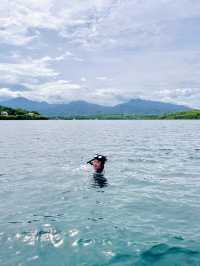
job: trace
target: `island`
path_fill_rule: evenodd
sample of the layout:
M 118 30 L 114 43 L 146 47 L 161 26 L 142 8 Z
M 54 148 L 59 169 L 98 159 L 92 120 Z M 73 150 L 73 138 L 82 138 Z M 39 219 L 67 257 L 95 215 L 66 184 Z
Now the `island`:
M 29 111 L 19 108 L 16 109 L 8 107 L 0 106 L 0 120 L 46 120 L 49 118 L 45 116 L 44 116 L 39 113 L 35 111 Z

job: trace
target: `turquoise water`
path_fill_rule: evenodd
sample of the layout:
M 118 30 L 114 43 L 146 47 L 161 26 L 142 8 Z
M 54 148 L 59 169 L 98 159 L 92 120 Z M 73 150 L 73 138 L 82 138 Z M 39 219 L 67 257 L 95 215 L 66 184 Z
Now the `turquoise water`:
M 137 266 L 156 265 L 190 265 L 200 265 L 200 121 L 0 121 L 0 217 L 0 266 L 27 265 L 58 266 L 65 265 L 74 266 L 133 265 Z M 100 152 L 108 156 L 109 161 L 106 166 L 105 177 L 108 182 L 95 182 L 91 168 L 85 164 L 96 152 Z

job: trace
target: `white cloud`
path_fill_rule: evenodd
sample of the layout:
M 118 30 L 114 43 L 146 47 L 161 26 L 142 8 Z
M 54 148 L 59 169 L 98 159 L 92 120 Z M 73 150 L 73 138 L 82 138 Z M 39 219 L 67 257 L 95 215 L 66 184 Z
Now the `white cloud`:
M 9 98 L 14 98 L 22 96 L 22 93 L 19 91 L 15 92 L 17 91 L 12 91 L 8 88 L 0 88 L 0 97 L 2 100 L 11 99 Z
M 79 84 L 73 83 L 67 80 L 59 80 L 55 81 L 43 83 L 35 86 L 34 85 L 30 86 L 28 91 L 24 91 L 23 93 L 24 97 L 30 98 L 32 99 L 41 101 L 44 100 L 48 102 L 54 103 L 61 102 L 68 102 L 68 101 L 77 99 L 81 93 L 82 90 L 85 90 Z
M 83 99 L 104 103 L 114 103 L 121 100 L 139 96 L 151 99 L 167 100 L 180 102 L 196 103 L 200 98 L 198 91 L 200 87 L 199 75 L 200 55 L 198 44 L 200 40 L 199 29 L 200 2 L 195 0 L 145 0 L 141 1 L 137 0 L 76 0 L 72 1 L 64 0 L 28 0 L 17 0 L 13 1 L 2 0 L 0 7 L 0 43 L 2 51 L 0 66 L 0 83 L 24 84 L 30 89 L 26 93 L 28 97 L 43 98 L 52 101 L 74 99 Z M 1 93 L 13 95 L 13 91 L 3 85 L 4 89 Z M 70 82 L 61 82 L 61 80 L 73 80 Z M 83 87 L 87 84 L 88 88 Z
M 79 0 L 70 1 L 66 0 L 39 0 L 41 1 L 31 0 L 27 1 L 23 0 L 7 1 L 9 0 L 2 0 L 0 10 L 0 42 L 18 45 L 24 45 L 38 37 L 39 29 L 47 29 L 60 32 L 60 35 L 73 43 L 81 44 L 86 47 L 99 46 L 109 47 L 115 45 L 128 45 L 134 47 L 154 44 L 159 45 L 170 38 L 166 26 L 171 25 L 167 22 L 183 19 L 186 19 L 200 15 L 200 2 L 193 0 L 166 0 L 158 1 L 150 0 L 142 1 L 134 0 L 130 1 L 110 0 L 87 0 L 83 1 Z
M 190 97 L 195 95 L 200 94 L 200 88 L 180 88 L 176 89 L 172 89 L 174 90 L 167 89 L 159 91 L 159 94 L 164 97 L 166 97 L 170 99 L 175 99 L 185 97 L 185 98 Z
M 88 81 L 87 80 L 87 78 L 83 77 L 81 77 L 81 81 L 84 82 Z
M 120 101 L 116 97 L 118 92 L 116 88 L 98 88 L 100 89 L 89 88 L 77 83 L 73 83 L 67 80 L 58 80 L 53 82 L 48 82 L 41 84 L 37 85 L 31 85 L 27 90 L 21 91 L 13 91 L 8 88 L 0 88 L 0 98 L 3 99 L 8 98 L 23 97 L 34 100 L 39 101 L 46 101 L 50 103 L 58 103 L 69 102 L 79 100 L 83 100 L 95 103 L 107 105 L 111 105 Z M 114 101 L 112 100 L 114 96 Z
M 25 45 L 37 38 L 37 35 L 28 36 L 27 31 L 26 29 L 19 28 L 12 26 L 14 27 L 7 28 L 6 30 L 2 29 L 0 29 L 0 37 L 1 43 L 5 43 L 18 46 L 18 45 L 20 46 Z
M 56 57 L 53 59 L 51 60 L 60 61 L 65 60 L 65 59 L 69 60 L 73 60 L 79 62 L 83 62 L 84 60 L 83 58 L 76 56 L 72 53 L 68 51 L 66 52 L 65 53 L 61 55 Z
M 96 77 L 97 80 L 105 81 L 108 80 L 108 77 L 104 76 L 99 76 L 101 77 Z
M 71 83 L 67 80 L 58 80 L 53 82 L 48 82 L 41 84 L 37 85 L 31 85 L 27 90 L 21 91 L 12 91 L 11 89 L 7 88 L 0 88 L 0 97 L 3 98 L 9 98 L 20 97 L 18 96 L 24 97 L 38 101 L 47 101 L 53 103 L 71 101 L 69 100 L 74 100 L 80 95 L 81 91 L 83 91 L 82 96 L 85 92 L 85 88 L 81 87 L 79 84 Z
M 199 102 L 200 96 L 200 87 L 198 88 L 182 88 L 174 89 L 176 88 L 170 89 L 164 89 L 157 92 L 156 93 L 159 100 L 159 97 L 162 101 L 171 102 L 178 103 L 176 102 L 183 104 L 188 105 L 192 107 L 200 108 Z
M 74 60 L 78 62 L 84 62 L 84 59 L 79 57 L 73 57 Z
M 24 59 L 19 60 L 17 63 L 0 63 L 0 72 L 1 82 L 10 83 L 23 83 L 21 84 L 27 83 L 29 84 L 34 83 L 32 84 L 38 83 L 40 78 L 54 78 L 58 76 L 59 75 L 55 70 L 51 68 L 49 64 L 52 60 L 53 59 L 48 56 L 38 59 L 34 59 L 30 58 Z

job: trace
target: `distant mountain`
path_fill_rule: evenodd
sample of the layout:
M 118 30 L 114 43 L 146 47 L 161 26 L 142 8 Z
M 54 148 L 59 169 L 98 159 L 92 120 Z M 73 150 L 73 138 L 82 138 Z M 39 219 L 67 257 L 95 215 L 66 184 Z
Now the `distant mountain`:
M 51 107 L 51 105 L 46 102 L 40 102 L 29 100 L 23 97 L 18 97 L 5 101 L 1 101 L 0 104 L 3 106 L 5 106 L 13 108 L 20 108 L 25 109 L 31 111 L 33 110 L 38 111 L 39 109 L 44 110 L 42 109 L 47 109 Z
M 116 114 L 160 114 L 169 112 L 173 112 L 186 111 L 191 110 L 191 108 L 181 105 L 174 104 L 156 101 L 145 100 L 141 99 L 133 99 L 129 101 L 128 102 L 117 105 L 113 107 L 113 112 Z
M 110 111 L 111 107 L 108 107 L 90 103 L 83 101 L 74 101 L 67 104 L 50 104 L 46 102 L 40 102 L 29 100 L 25 98 L 21 97 L 17 97 L 19 98 L 14 98 L 9 100 L 0 102 L 0 105 L 9 107 L 14 108 L 22 108 L 30 111 L 34 110 L 39 112 L 44 115 L 53 116 L 60 116 L 80 114 L 86 115 L 91 114 L 99 114 L 110 113 Z
M 133 99 L 127 102 L 120 104 L 114 106 L 114 107 L 95 104 L 90 103 L 85 101 L 74 101 L 67 104 L 50 104 L 46 102 L 39 102 L 26 99 L 27 98 L 19 97 L 9 100 L 0 102 L 1 105 L 13 108 L 22 108 L 31 111 L 35 111 L 39 112 L 44 115 L 55 117 L 56 116 L 83 115 L 108 114 L 134 114 L 138 115 L 155 114 L 160 114 L 172 112 L 188 111 L 192 109 L 183 105 L 179 105 L 168 103 L 156 101 L 152 101 L 140 99 Z
M 101 114 L 110 113 L 111 109 L 111 107 L 108 107 L 90 103 L 83 101 L 74 101 L 67 104 L 52 104 L 50 109 L 46 110 L 45 111 L 46 115 L 55 116 L 78 115 L 88 115 Z

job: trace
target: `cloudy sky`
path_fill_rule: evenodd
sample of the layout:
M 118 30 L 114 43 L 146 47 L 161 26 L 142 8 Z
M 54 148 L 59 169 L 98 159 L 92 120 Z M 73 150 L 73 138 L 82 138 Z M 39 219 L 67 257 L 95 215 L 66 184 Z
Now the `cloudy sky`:
M 21 96 L 35 100 L 53 102 L 69 102 L 75 100 L 83 100 L 108 105 L 113 105 L 134 98 L 141 98 L 166 101 L 184 104 L 200 108 L 200 0 L 194 0 L 46 0 L 1 0 L 0 9 L 0 100 Z

